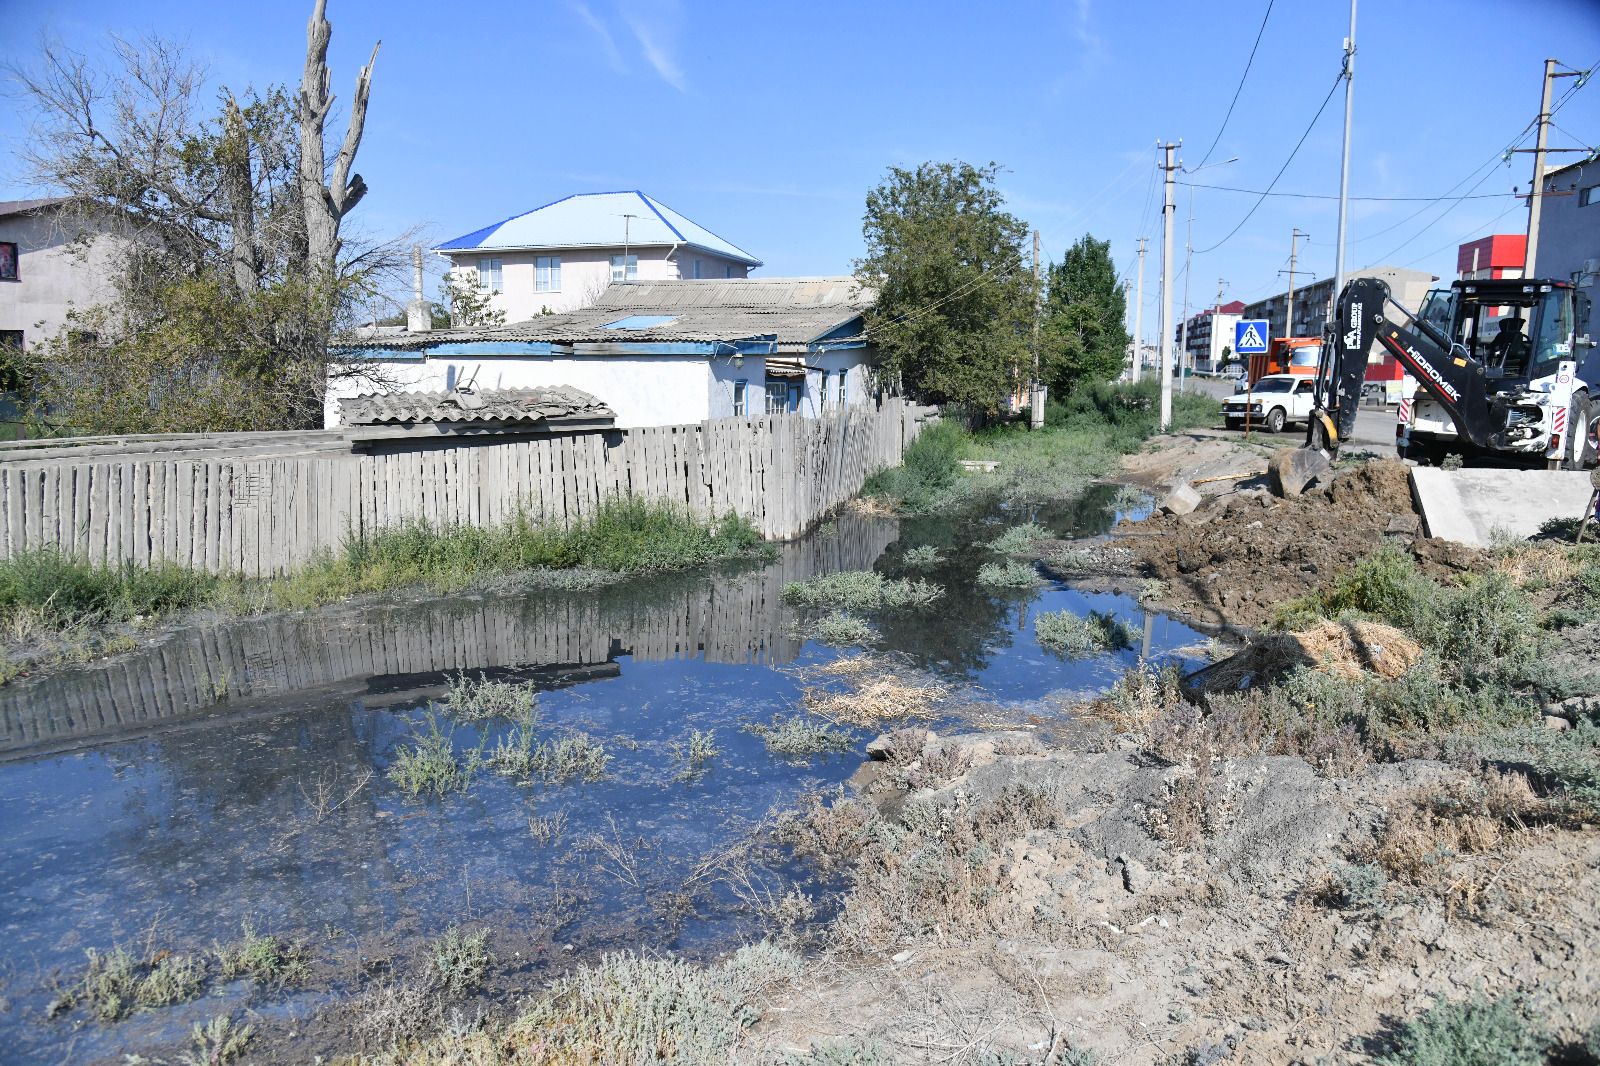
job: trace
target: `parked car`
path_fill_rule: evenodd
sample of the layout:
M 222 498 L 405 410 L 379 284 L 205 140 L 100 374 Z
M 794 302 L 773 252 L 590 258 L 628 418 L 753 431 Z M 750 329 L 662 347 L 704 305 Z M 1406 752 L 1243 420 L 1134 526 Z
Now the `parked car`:
M 1305 423 L 1312 411 L 1314 382 L 1306 376 L 1281 374 L 1264 376 L 1256 381 L 1252 389 L 1235 393 L 1222 402 L 1225 425 L 1230 429 L 1241 429 L 1247 420 L 1271 433 L 1281 432 L 1289 423 Z

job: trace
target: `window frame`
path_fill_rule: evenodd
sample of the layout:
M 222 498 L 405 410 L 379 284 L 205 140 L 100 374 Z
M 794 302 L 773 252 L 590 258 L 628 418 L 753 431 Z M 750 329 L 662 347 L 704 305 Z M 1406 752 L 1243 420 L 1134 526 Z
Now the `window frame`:
M 704 259 L 697 257 L 693 260 L 692 273 L 692 280 L 704 280 Z
M 1578 203 L 1579 207 L 1593 206 L 1600 203 L 1600 184 L 1596 184 L 1579 189 Z
M 0 281 L 20 282 L 20 246 L 18 242 L 10 241 L 0 241 Z
M 630 254 L 626 256 L 618 254 L 610 256 L 610 263 L 611 271 L 610 278 L 613 283 L 627 281 L 636 281 L 638 277 L 638 254 Z
M 748 379 L 736 379 L 733 383 L 733 415 L 738 418 L 747 415 L 748 401 Z
M 477 287 L 479 292 L 492 294 L 503 292 L 503 260 L 499 258 L 478 258 L 477 263 Z
M 842 409 L 848 406 L 848 368 L 841 368 L 838 372 L 838 407 Z
M 535 261 L 535 292 L 561 292 L 561 256 L 536 256 Z
M 820 372 L 820 386 L 818 392 L 818 400 L 817 407 L 819 411 L 827 411 L 830 401 L 829 384 L 831 371 L 824 367 Z

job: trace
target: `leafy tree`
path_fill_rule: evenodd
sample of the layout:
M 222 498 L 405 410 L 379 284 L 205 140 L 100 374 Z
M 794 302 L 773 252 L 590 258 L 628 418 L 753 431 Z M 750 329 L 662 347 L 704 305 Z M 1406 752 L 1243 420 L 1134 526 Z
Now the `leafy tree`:
M 328 376 L 365 371 L 347 359 L 329 363 L 328 344 L 359 313 L 367 296 L 404 268 L 404 238 L 380 246 L 346 242 L 340 225 L 365 195 L 366 183 L 351 171 L 364 127 L 373 63 L 362 67 L 348 101 L 347 127 L 336 151 L 325 151 L 324 130 L 333 101 L 328 78 L 326 0 L 315 0 L 299 91 L 276 87 L 237 94 L 223 87 L 212 107 L 201 98 L 206 73 L 180 47 L 158 39 L 113 41 L 110 62 L 103 66 L 47 41 L 35 66 L 11 69 L 35 117 L 38 134 L 25 151 L 35 181 L 66 196 L 62 221 L 81 237 L 82 251 L 111 259 L 110 300 L 83 311 L 38 352 L 34 397 L 45 419 L 88 432 L 294 428 L 321 424 L 322 399 Z M 95 335 L 93 345 L 74 341 L 85 330 Z
M 878 292 L 876 303 L 866 314 L 867 327 L 883 355 L 885 373 L 898 377 L 907 392 L 927 402 L 960 404 L 978 413 L 994 413 L 1031 368 L 1030 333 L 1034 310 L 1034 282 L 1024 254 L 1027 224 L 1004 210 L 1004 199 L 993 185 L 999 166 L 928 162 L 912 170 L 891 167 L 886 180 L 868 194 L 863 229 L 868 255 L 856 264 L 859 283 Z
M 440 285 L 441 300 L 432 304 L 433 322 L 436 327 L 466 328 L 502 325 L 505 320 L 505 311 L 491 308 L 491 297 L 499 294 L 499 289 L 491 292 L 479 288 L 477 271 L 465 271 L 459 274 L 453 271 L 444 275 Z
M 1125 327 L 1124 302 L 1109 249 L 1109 241 L 1098 241 L 1088 234 L 1070 247 L 1061 263 L 1050 265 L 1041 344 L 1041 373 L 1055 395 L 1065 397 L 1081 384 L 1114 379 L 1124 367 L 1130 336 Z

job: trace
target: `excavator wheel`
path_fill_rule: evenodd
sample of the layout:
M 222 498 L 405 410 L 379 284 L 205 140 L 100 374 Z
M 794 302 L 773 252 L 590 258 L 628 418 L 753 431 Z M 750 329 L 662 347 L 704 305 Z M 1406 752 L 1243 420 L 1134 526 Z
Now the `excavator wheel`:
M 1567 470 L 1584 470 L 1590 457 L 1589 421 L 1590 409 L 1588 395 L 1582 391 L 1573 395 L 1568 421 L 1569 439 L 1562 442 L 1562 456 L 1559 468 Z

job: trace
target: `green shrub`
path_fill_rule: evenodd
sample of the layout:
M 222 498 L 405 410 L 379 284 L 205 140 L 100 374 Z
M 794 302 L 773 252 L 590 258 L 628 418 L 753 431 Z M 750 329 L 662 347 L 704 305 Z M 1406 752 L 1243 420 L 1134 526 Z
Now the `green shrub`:
M 197 1022 L 192 1027 L 190 1036 L 192 1048 L 184 1052 L 181 1066 L 224 1066 L 235 1061 L 243 1055 L 253 1035 L 253 1028 L 249 1025 L 235 1027 L 231 1018 L 225 1015 L 214 1017 L 204 1025 Z
M 1569 730 L 1557 732 L 1539 726 L 1511 729 L 1489 734 L 1472 742 L 1472 749 L 1480 756 L 1493 762 L 1508 764 L 1524 772 L 1535 787 L 1558 801 L 1570 804 L 1579 817 L 1586 819 L 1600 818 L 1600 725 L 1585 720 Z
M 454 792 L 466 792 L 481 762 L 483 743 L 464 757 L 457 757 L 453 742 L 454 726 L 447 731 L 441 729 L 438 717 L 431 711 L 425 715 L 426 731 L 414 730 L 410 739 L 410 746 L 401 748 L 387 773 L 387 777 L 413 798 L 428 796 L 441 798 Z
M 269 934 L 258 934 L 248 922 L 242 929 L 242 939 L 231 944 L 214 946 L 222 975 L 226 979 L 249 978 L 260 986 L 275 986 L 302 983 L 310 977 L 309 954 L 303 945 Z
M 825 752 L 846 751 L 853 747 L 856 738 L 849 731 L 794 715 L 789 717 L 775 716 L 769 724 L 754 723 L 744 726 L 744 730 L 760 738 L 770 752 L 787 757 L 797 757 Z
M 517 684 L 491 680 L 481 676 L 475 680 L 462 673 L 449 680 L 445 702 L 453 718 L 464 722 L 499 716 L 515 716 L 526 720 L 537 714 L 538 700 L 537 690 L 531 683 Z
M 51 1017 L 84 1004 L 99 1021 L 110 1022 L 118 1021 L 136 1010 L 168 1006 L 197 998 L 202 991 L 205 970 L 202 961 L 190 955 L 159 953 L 144 959 L 119 946 L 104 953 L 91 949 L 86 950 L 86 965 L 79 979 L 49 1005 L 47 1012 Z
M 1119 650 L 1135 647 L 1141 636 L 1136 628 L 1106 612 L 1091 610 L 1087 616 L 1080 616 L 1068 610 L 1054 612 L 1045 612 L 1038 615 L 1035 622 L 1036 636 L 1041 646 L 1070 655 L 1084 655 L 1111 650 Z
M 1011 527 L 989 543 L 990 550 L 1004 555 L 1016 555 L 1028 553 L 1036 541 L 1050 537 L 1050 531 L 1037 523 L 1030 522 Z
M 672 744 L 672 755 L 679 768 L 676 778 L 683 780 L 695 778 L 703 774 L 711 762 L 722 753 L 717 743 L 715 732 L 711 730 L 690 730 L 685 740 Z
M 1543 1047 L 1545 1039 L 1514 998 L 1506 997 L 1491 1001 L 1479 994 L 1458 1002 L 1439 1000 L 1430 1010 L 1400 1027 L 1392 1051 L 1376 1060 L 1384 1066 L 1540 1066 L 1544 1062 Z
M 933 568 L 944 562 L 944 557 L 936 546 L 930 545 L 918 545 L 906 550 L 902 557 L 902 564 L 909 569 L 918 570 L 925 570 Z
M 427 977 L 429 986 L 450 995 L 458 996 L 467 994 L 480 986 L 494 960 L 487 946 L 488 929 L 481 929 L 472 933 L 463 932 L 459 927 L 452 927 L 442 935 L 430 943 L 427 949 Z
M 817 621 L 812 631 L 816 639 L 825 644 L 836 646 L 859 646 L 869 644 L 874 640 L 876 635 L 870 624 L 864 620 L 845 612 L 835 611 Z
M 1033 564 L 1012 560 L 996 563 L 987 563 L 980 567 L 976 577 L 977 584 L 984 587 L 1013 589 L 1034 587 L 1040 584 L 1039 574 Z
M 195 607 L 206 603 L 220 579 L 175 565 L 161 564 L 151 567 L 97 565 L 77 560 L 49 548 L 0 559 L 0 620 L 13 629 L 13 619 L 26 618 L 31 627 L 60 629 L 82 624 L 113 623 Z
M 868 478 L 863 487 L 863 494 L 891 501 L 907 513 L 922 513 L 932 509 L 954 486 L 959 475 L 958 460 L 966 449 L 970 436 L 957 421 L 940 420 L 924 426 L 916 439 L 906 448 L 901 466 L 876 472 Z
M 919 579 L 890 579 L 875 571 L 845 570 L 786 584 L 783 590 L 783 600 L 794 606 L 811 609 L 827 609 L 860 612 L 889 611 L 925 607 L 941 595 L 941 587 Z
M 590 783 L 605 777 L 612 759 L 602 743 L 583 733 L 570 733 L 557 739 L 534 743 L 532 728 L 519 727 L 503 738 L 487 760 L 499 774 L 524 781 L 538 780 L 547 785 L 560 783 L 576 778 Z
M 1349 909 L 1372 910 L 1381 905 L 1388 878 L 1382 867 L 1372 864 L 1355 864 L 1335 863 L 1330 871 L 1330 901 L 1342 908 Z

